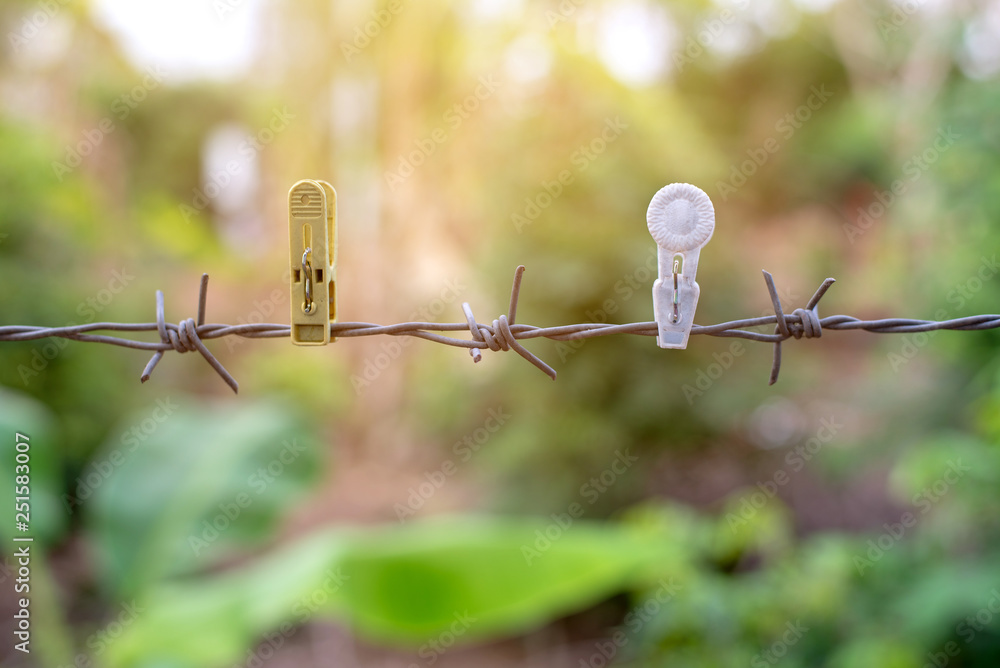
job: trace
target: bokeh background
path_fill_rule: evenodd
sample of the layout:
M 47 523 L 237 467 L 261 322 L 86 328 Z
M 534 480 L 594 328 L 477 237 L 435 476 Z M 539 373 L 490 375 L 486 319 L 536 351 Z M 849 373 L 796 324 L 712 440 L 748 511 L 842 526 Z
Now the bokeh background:
M 619 336 L 569 344 L 538 340 L 526 344 L 559 371 L 555 384 L 514 354 L 489 354 L 476 366 L 463 351 L 418 340 L 371 336 L 304 350 L 281 340 L 216 340 L 208 345 L 242 384 L 236 398 L 198 355 L 168 354 L 147 385 L 137 383 L 146 353 L 85 343 L 45 341 L 0 345 L 1 471 L 12 481 L 14 432 L 32 438 L 32 654 L 13 650 L 15 561 L 2 562 L 2 665 L 212 668 L 216 666 L 652 666 L 993 667 L 1000 663 L 1000 335 L 991 332 L 901 336 L 829 331 L 821 340 L 788 342 L 780 382 L 766 386 L 772 350 L 762 344 L 696 336 L 686 352 L 660 350 L 650 338 Z M 717 230 L 701 256 L 701 324 L 772 313 L 760 270 L 773 271 L 786 311 L 803 305 L 825 276 L 840 279 L 820 305 L 821 314 L 942 318 L 996 312 L 1000 303 L 1000 3 L 993 1 L 788 0 L 693 2 L 642 0 L 143 1 L 6 0 L 0 8 L 0 325 L 152 321 L 157 288 L 172 322 L 195 315 L 199 275 L 210 272 L 209 322 L 288 322 L 286 191 L 299 178 L 327 179 L 339 192 L 338 291 L 341 321 L 461 320 L 465 300 L 482 323 L 505 311 L 513 269 L 526 264 L 518 321 L 537 324 L 650 321 L 656 250 L 645 226 L 645 207 L 658 188 L 678 180 L 701 186 L 715 201 Z M 14 520 L 5 500 L 1 532 L 8 547 Z

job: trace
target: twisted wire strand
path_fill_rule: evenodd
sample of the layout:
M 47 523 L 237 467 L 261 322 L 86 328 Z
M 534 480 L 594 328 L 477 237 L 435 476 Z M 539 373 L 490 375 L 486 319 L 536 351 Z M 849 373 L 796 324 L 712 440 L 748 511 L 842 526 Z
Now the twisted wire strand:
M 166 352 L 199 352 L 234 392 L 238 392 L 238 383 L 206 347 L 204 341 L 233 336 L 251 339 L 290 337 L 290 325 L 267 323 L 231 325 L 205 322 L 207 299 L 208 273 L 201 278 L 197 319 L 187 318 L 177 324 L 166 322 L 163 293 L 156 291 L 156 323 L 115 323 L 103 322 L 63 327 L 0 326 L 0 342 L 21 342 L 52 338 L 104 344 L 154 352 L 139 379 L 146 382 Z M 547 327 L 517 324 L 515 320 L 524 266 L 518 266 L 515 272 L 508 312 L 487 325 L 477 322 L 468 303 L 462 303 L 466 323 L 410 322 L 386 325 L 363 322 L 339 322 L 330 324 L 331 337 L 343 338 L 383 335 L 415 337 L 446 345 L 468 349 L 475 363 L 481 360 L 483 348 L 498 352 L 513 350 L 553 379 L 558 375 L 554 369 L 524 347 L 521 341 L 538 338 L 567 341 L 622 334 L 656 336 L 659 330 L 655 321 L 622 324 L 586 323 Z M 764 279 L 776 314 L 707 325 L 693 325 L 691 334 L 737 338 L 773 344 L 773 359 L 769 385 L 777 381 L 781 365 L 781 344 L 788 339 L 820 338 L 825 330 L 860 330 L 882 334 L 901 334 L 942 330 L 975 331 L 1000 328 L 1000 315 L 977 315 L 942 321 L 899 318 L 864 320 L 844 315 L 818 317 L 818 303 L 836 280 L 826 278 L 804 307 L 785 314 L 770 273 L 763 271 Z M 141 341 L 98 333 L 103 331 L 126 332 L 158 332 L 159 342 Z M 460 339 L 441 333 L 468 331 L 472 339 Z M 748 329 L 772 325 L 775 330 L 770 334 Z

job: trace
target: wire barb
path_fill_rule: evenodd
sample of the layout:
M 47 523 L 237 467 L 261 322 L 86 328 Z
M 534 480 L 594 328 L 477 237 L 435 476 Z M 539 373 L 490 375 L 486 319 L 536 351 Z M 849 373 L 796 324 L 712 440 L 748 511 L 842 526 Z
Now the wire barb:
M 525 348 L 518 342 L 511 328 L 515 319 L 522 278 L 525 268 L 522 264 L 515 270 L 508 313 L 493 321 L 492 328 L 480 325 L 476 322 L 469 303 L 463 303 L 462 306 L 473 340 L 484 344 L 492 351 L 507 351 L 512 349 L 542 371 L 555 380 L 557 375 L 555 370 Z M 469 350 L 475 363 L 481 360 L 481 349 L 477 347 Z
M 209 277 L 207 273 L 202 275 L 200 286 L 197 323 L 192 319 L 186 319 L 176 326 L 165 324 L 164 298 L 162 291 L 156 290 L 157 320 L 156 326 L 163 344 L 180 353 L 197 350 L 235 393 L 238 393 L 238 383 L 201 341 L 199 330 L 204 327 L 207 302 L 207 293 Z M 141 383 L 148 381 L 153 371 L 162 358 L 165 350 L 157 350 L 147 364 L 140 378 Z
M 156 323 L 94 323 L 57 328 L 26 326 L 0 326 L 0 342 L 23 342 L 55 337 L 84 342 L 99 343 L 154 352 L 140 379 L 146 383 L 167 350 L 182 353 L 198 351 L 235 393 L 239 385 L 207 348 L 204 341 L 232 336 L 247 338 L 286 338 L 290 336 L 290 325 L 267 323 L 232 325 L 205 323 L 208 275 L 201 278 L 197 319 L 186 319 L 178 324 L 166 323 L 163 293 L 156 291 Z M 524 268 L 522 264 L 515 271 L 508 311 L 486 326 L 477 322 L 468 303 L 462 303 L 466 323 L 409 322 L 386 326 L 363 322 L 330 323 L 331 337 L 345 338 L 376 335 L 411 336 L 446 345 L 468 349 L 475 362 L 480 361 L 484 347 L 496 352 L 513 350 L 555 380 L 555 370 L 524 347 L 522 341 L 535 338 L 567 341 L 622 334 L 656 337 L 657 325 L 653 321 L 626 324 L 584 323 L 542 328 L 515 322 Z M 886 334 L 923 332 L 939 330 L 974 331 L 1000 328 L 1000 315 L 979 315 L 941 321 L 896 318 L 865 321 L 842 314 L 820 318 L 817 311 L 819 302 L 835 281 L 832 277 L 825 279 L 804 307 L 785 315 L 770 272 L 763 273 L 775 315 L 731 321 L 709 326 L 692 325 L 691 335 L 741 338 L 775 345 L 769 385 L 777 381 L 781 365 L 781 344 L 790 338 L 820 338 L 825 330 L 858 330 Z M 142 341 L 95 333 L 101 331 L 134 332 L 157 332 L 159 342 Z M 469 331 L 472 340 L 456 338 L 443 333 Z M 774 326 L 773 334 L 751 330 L 762 326 Z
M 775 334 L 783 337 L 774 341 L 774 346 L 772 367 L 769 379 L 769 385 L 775 384 L 779 376 L 781 364 L 781 345 L 783 341 L 793 337 L 799 340 L 803 335 L 807 338 L 820 338 L 822 334 L 822 321 L 818 318 L 817 308 L 819 302 L 836 280 L 832 278 L 826 278 L 821 285 L 810 299 L 805 309 L 795 309 L 792 315 L 794 320 L 787 320 L 783 312 L 780 300 L 775 287 L 772 275 L 764 269 L 763 275 L 775 312 L 776 323 Z

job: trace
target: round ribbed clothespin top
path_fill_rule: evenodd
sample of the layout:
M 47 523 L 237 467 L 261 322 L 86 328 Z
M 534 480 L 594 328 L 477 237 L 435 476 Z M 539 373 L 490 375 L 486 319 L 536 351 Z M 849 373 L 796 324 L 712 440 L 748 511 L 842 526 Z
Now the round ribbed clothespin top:
M 690 251 L 704 246 L 711 237 L 715 226 L 715 213 L 713 204 L 707 194 L 700 189 L 689 184 L 675 183 L 660 189 L 651 200 L 647 213 L 647 223 L 649 231 L 659 247 L 674 251 Z

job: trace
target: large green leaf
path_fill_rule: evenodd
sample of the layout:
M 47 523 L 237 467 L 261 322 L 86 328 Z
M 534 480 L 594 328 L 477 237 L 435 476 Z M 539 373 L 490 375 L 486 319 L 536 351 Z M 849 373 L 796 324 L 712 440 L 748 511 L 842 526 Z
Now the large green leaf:
M 117 462 L 116 467 L 84 507 L 101 555 L 105 581 L 109 589 L 131 597 L 161 578 L 196 571 L 249 546 L 258 546 L 266 540 L 282 512 L 295 500 L 318 471 L 316 446 L 297 414 L 271 402 L 254 404 L 180 405 L 140 412 L 114 433 L 130 433 L 131 426 L 140 425 L 141 443 L 110 441 L 99 454 L 96 461 Z
M 450 633 L 460 642 L 515 634 L 592 605 L 606 597 L 686 568 L 683 548 L 659 536 L 643 535 L 617 525 L 577 522 L 562 530 L 534 519 L 526 520 L 469 517 L 425 521 L 368 530 L 341 530 L 313 536 L 247 568 L 222 576 L 166 585 L 145 598 L 146 611 L 105 656 L 110 666 L 209 666 L 236 662 L 269 632 L 286 634 L 314 614 L 341 620 L 363 636 L 389 644 L 417 647 Z M 547 530 L 555 539 L 539 539 Z
M 471 518 L 424 522 L 374 533 L 355 540 L 344 551 L 340 566 L 347 579 L 342 592 L 347 619 L 361 633 L 388 642 L 423 643 L 452 628 L 469 637 L 492 637 L 530 628 L 562 614 L 582 609 L 606 596 L 627 588 L 629 583 L 644 577 L 652 563 L 669 570 L 676 565 L 678 553 L 658 537 L 645 539 L 614 525 L 577 522 L 564 529 L 555 522 Z

